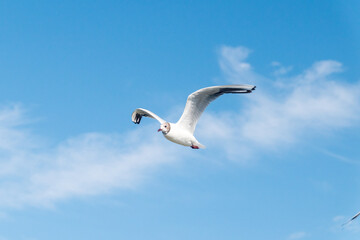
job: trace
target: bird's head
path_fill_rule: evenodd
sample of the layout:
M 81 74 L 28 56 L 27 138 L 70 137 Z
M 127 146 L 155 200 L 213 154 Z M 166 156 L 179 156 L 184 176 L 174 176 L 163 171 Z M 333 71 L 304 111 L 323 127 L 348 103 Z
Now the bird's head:
M 163 134 L 167 134 L 170 130 L 170 123 L 166 122 L 161 124 L 159 130 L 158 128 L 158 132 L 162 131 Z

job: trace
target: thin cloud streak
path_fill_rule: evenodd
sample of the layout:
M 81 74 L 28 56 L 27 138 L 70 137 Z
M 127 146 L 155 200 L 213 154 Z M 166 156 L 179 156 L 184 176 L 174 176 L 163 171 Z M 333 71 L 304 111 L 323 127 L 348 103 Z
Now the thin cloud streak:
M 348 164 L 359 165 L 360 165 L 360 161 L 358 160 L 350 159 L 344 156 L 337 154 L 331 152 L 327 150 L 322 150 L 323 153 L 335 159 Z
M 301 231 L 302 232 L 297 232 L 290 234 L 288 238 L 286 239 L 290 240 L 294 240 L 301 239 L 305 238 L 307 234 L 306 233 Z

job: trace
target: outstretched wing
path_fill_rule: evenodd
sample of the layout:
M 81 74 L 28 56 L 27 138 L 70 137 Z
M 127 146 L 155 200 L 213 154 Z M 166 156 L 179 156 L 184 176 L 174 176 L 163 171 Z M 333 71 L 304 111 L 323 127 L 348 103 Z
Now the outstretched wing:
M 155 114 L 148 110 L 140 108 L 137 108 L 132 114 L 132 120 L 135 124 L 139 124 L 143 116 L 145 117 L 149 117 L 158 120 L 161 124 L 165 122 L 167 122 Z
M 196 91 L 188 96 L 186 105 L 183 113 L 181 117 L 177 123 L 178 124 L 187 129 L 192 133 L 194 132 L 197 123 L 202 113 L 211 101 L 215 100 L 218 97 L 224 94 L 229 93 L 233 93 L 237 94 L 244 93 L 249 93 L 255 90 L 255 86 L 251 85 L 225 85 L 223 86 L 216 86 L 204 88 Z

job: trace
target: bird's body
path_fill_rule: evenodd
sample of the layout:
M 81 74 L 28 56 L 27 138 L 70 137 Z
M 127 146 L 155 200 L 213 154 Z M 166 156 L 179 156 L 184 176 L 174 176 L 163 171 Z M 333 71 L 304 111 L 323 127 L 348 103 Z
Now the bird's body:
M 181 126 L 180 126 L 175 123 L 169 123 L 171 127 L 171 130 L 167 133 L 163 133 L 164 137 L 170 141 L 185 146 L 189 146 L 195 148 L 204 148 L 206 147 L 199 143 L 191 132 Z
M 148 110 L 140 108 L 136 109 L 132 114 L 132 120 L 135 124 L 139 124 L 143 116 L 153 118 L 157 120 L 161 123 L 160 127 L 158 131 L 162 131 L 165 138 L 175 143 L 186 146 L 189 146 L 194 149 L 205 148 L 205 146 L 199 143 L 197 139 L 193 135 L 198 121 L 202 113 L 211 101 L 224 94 L 229 93 L 239 94 L 242 93 L 251 93 L 256 87 L 252 85 L 226 85 L 224 86 L 214 86 L 201 89 L 189 95 L 187 101 L 183 114 L 177 123 L 171 123 L 167 122 L 155 114 Z

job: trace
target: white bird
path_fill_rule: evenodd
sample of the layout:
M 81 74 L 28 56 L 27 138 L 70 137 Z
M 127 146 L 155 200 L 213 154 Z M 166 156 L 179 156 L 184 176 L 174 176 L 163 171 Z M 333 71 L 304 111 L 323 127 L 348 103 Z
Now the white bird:
M 188 96 L 184 111 L 177 123 L 171 123 L 164 120 L 155 114 L 148 110 L 140 108 L 136 109 L 132 114 L 132 120 L 135 124 L 139 124 L 143 116 L 153 118 L 159 121 L 161 125 L 157 132 L 162 131 L 165 138 L 175 143 L 186 146 L 189 146 L 194 149 L 205 148 L 205 146 L 199 143 L 193 135 L 198 121 L 202 113 L 211 101 L 224 94 L 229 93 L 239 94 L 242 93 L 251 93 L 256 87 L 252 85 L 225 85 L 223 86 L 214 86 L 200 89 Z

